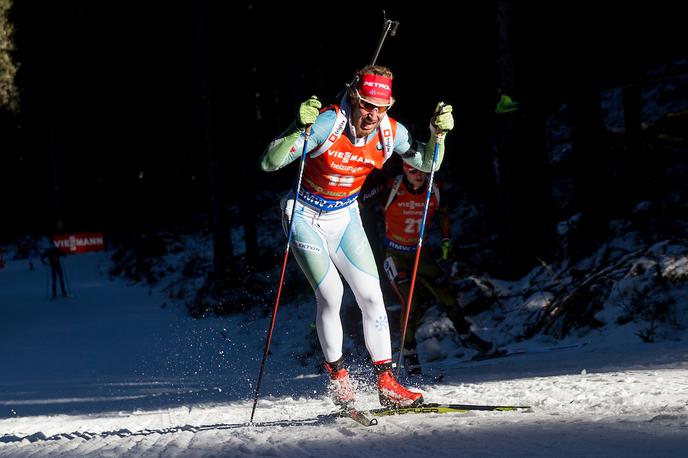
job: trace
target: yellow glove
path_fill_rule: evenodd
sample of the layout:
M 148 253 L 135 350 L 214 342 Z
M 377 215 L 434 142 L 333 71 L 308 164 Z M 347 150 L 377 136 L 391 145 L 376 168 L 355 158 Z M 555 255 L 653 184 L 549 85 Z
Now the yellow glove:
M 444 102 L 439 102 L 436 108 L 435 113 L 431 122 L 432 126 L 438 130 L 438 131 L 445 132 L 452 130 L 454 126 L 454 121 L 452 113 L 452 106 L 450 105 L 444 104 Z
M 452 254 L 452 243 L 450 239 L 446 238 L 441 240 L 441 246 L 442 254 L 441 258 L 444 262 L 445 261 L 449 259 L 451 254 Z
M 303 127 L 313 124 L 319 115 L 319 111 L 322 105 L 315 95 L 314 95 L 300 105 L 298 112 L 297 120 L 298 126 Z

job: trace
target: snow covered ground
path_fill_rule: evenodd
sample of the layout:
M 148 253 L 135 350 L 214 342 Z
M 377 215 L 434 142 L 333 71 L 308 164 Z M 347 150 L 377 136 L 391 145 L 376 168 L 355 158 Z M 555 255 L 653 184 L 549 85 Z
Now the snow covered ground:
M 269 317 L 259 313 L 193 320 L 175 306 L 161 306 L 169 301 L 156 290 L 107 279 L 108 258 L 102 254 L 83 254 L 65 259 L 73 297 L 52 301 L 47 298 L 45 269 L 29 270 L 26 260 L 9 261 L 0 276 L 0 457 L 149 456 L 349 456 L 361 454 L 383 457 L 414 456 L 626 456 L 684 456 L 688 445 L 688 347 L 684 330 L 676 339 L 646 345 L 625 325 L 561 342 L 541 340 L 512 345 L 525 348 L 590 341 L 580 348 L 459 364 L 454 357 L 434 364 L 431 373 L 444 375 L 439 382 L 430 376 L 405 381 L 418 387 L 430 402 L 532 405 L 527 412 L 479 412 L 380 418 L 378 426 L 366 428 L 346 418 L 317 422 L 317 416 L 335 410 L 325 394 L 325 377 L 298 357 L 312 345 L 313 302 L 291 303 L 287 293 L 281 308 L 254 425 L 247 426 Z M 358 408 L 377 408 L 376 394 L 369 383 L 372 375 L 362 368 L 355 373 L 360 382 Z

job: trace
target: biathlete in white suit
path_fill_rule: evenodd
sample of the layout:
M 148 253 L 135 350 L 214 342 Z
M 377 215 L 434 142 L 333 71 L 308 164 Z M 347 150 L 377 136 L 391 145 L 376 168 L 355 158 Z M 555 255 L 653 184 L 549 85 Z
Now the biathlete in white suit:
M 340 103 L 320 110 L 321 104 L 315 96 L 300 104 L 297 118 L 287 130 L 269 144 L 261 159 L 261 168 L 266 171 L 277 170 L 300 158 L 304 146 L 306 126 L 311 126 L 302 181 L 293 215 L 291 214 L 294 196 L 292 191 L 282 202 L 283 224 L 286 232 L 293 217 L 291 249 L 297 261 L 314 290 L 317 304 L 316 327 L 330 379 L 330 390 L 335 403 L 346 406 L 354 402 L 355 396 L 342 356 L 343 334 L 340 313 L 343 291 L 340 272 L 351 288 L 361 311 L 365 343 L 377 375 L 380 403 L 386 406 L 415 406 L 424 402 L 421 393 L 413 392 L 400 385 L 392 374 L 392 353 L 389 326 L 375 260 L 360 219 L 357 198 L 366 176 L 375 168 L 379 169 L 393 153 L 399 154 L 405 162 L 423 171 L 430 171 L 437 137 L 440 144 L 435 169 L 439 168 L 444 154 L 443 133 L 453 129 L 452 106 L 440 103 L 430 123 L 431 136 L 423 151 L 412 150 L 410 134 L 403 125 L 387 115 L 393 103 L 392 90 L 393 75 L 389 69 L 381 66 L 368 66 L 357 72 L 357 82 L 348 88 Z

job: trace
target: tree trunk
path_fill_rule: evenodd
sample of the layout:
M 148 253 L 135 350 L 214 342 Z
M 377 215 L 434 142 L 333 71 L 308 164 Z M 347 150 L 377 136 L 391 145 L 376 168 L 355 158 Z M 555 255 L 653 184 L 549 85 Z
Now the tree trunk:
M 624 88 L 623 93 L 624 125 L 625 129 L 624 137 L 625 141 L 625 158 L 624 162 L 626 166 L 623 175 L 622 197 L 621 202 L 626 202 L 627 206 L 636 204 L 638 200 L 642 197 L 640 192 L 643 187 L 641 183 L 649 170 L 643 160 L 641 105 L 640 87 L 636 85 Z
M 496 192 L 496 224 L 498 244 L 497 248 L 501 274 L 511 269 L 510 265 L 513 260 L 512 247 L 516 244 L 514 221 L 514 197 L 513 193 L 514 169 L 512 162 L 516 149 L 517 136 L 516 127 L 516 113 L 507 113 L 495 116 L 494 135 L 492 143 L 492 152 Z M 515 80 L 514 73 L 514 59 L 512 47 L 513 21 L 513 2 L 509 0 L 497 0 L 496 4 L 497 50 L 497 82 L 500 94 L 514 95 Z
M 244 230 L 244 239 L 246 250 L 246 261 L 249 266 L 255 267 L 258 260 L 256 197 L 258 177 L 258 161 L 263 141 L 250 142 L 249 149 L 240 158 L 242 176 L 238 199 L 240 203 Z M 257 66 L 255 48 L 244 47 L 240 65 L 242 67 L 240 80 L 243 88 L 239 106 L 239 110 L 236 114 L 237 122 L 244 138 L 260 140 L 261 113 L 258 107 L 258 99 L 260 95 L 256 79 L 258 70 Z M 241 17 L 245 23 L 251 23 L 256 19 L 250 14 Z M 235 38 L 238 43 L 241 39 L 240 31 Z
M 549 191 L 545 177 L 545 130 L 544 111 L 539 100 L 534 95 L 538 89 L 528 86 L 528 81 L 523 81 L 518 88 L 514 65 L 514 53 L 512 48 L 513 30 L 513 2 L 509 0 L 497 0 L 498 66 L 498 82 L 501 95 L 506 95 L 519 102 L 518 110 L 494 114 L 496 119 L 493 143 L 493 155 L 495 175 L 497 179 L 498 225 L 498 237 L 500 243 L 502 275 L 518 277 L 530 270 L 547 248 Z
M 606 236 L 606 219 L 610 214 L 609 196 L 612 190 L 609 185 L 608 158 L 603 144 L 605 131 L 600 101 L 600 94 L 595 91 L 575 96 L 571 99 L 572 151 L 574 194 L 573 198 L 575 209 L 583 214 L 583 231 L 588 242 L 593 242 Z
M 218 287 L 222 288 L 234 275 L 235 271 L 233 259 L 233 250 L 230 230 L 225 205 L 221 174 L 220 159 L 218 154 L 213 95 L 208 48 L 206 19 L 208 12 L 208 4 L 205 0 L 198 4 L 196 15 L 196 42 L 198 58 L 199 74 L 202 129 L 203 141 L 207 154 L 208 191 L 209 195 L 210 226 L 213 237 L 213 277 Z
M 59 177 L 58 162 L 57 133 L 56 118 L 53 107 L 48 107 L 46 115 L 47 142 L 46 146 L 49 159 L 50 173 L 50 182 L 51 186 L 50 191 L 52 206 L 53 224 L 53 230 L 58 232 L 62 231 L 64 227 L 64 223 L 62 215 L 61 194 Z

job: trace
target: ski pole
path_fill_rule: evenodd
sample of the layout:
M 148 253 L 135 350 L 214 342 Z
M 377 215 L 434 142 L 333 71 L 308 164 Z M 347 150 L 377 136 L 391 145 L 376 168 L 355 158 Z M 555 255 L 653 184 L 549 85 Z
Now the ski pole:
M 405 337 L 408 323 L 417 273 L 425 228 L 429 204 L 432 193 L 432 188 L 436 163 L 439 152 L 439 146 L 443 133 L 438 131 L 435 138 L 435 145 L 431 169 L 426 196 L 425 205 L 416 253 L 408 297 L 405 307 L 404 323 L 402 331 L 396 377 L 398 379 L 403 360 L 403 354 Z
M 303 148 L 301 156 L 297 182 L 292 207 L 286 247 L 284 253 L 279 283 L 276 297 L 272 313 L 271 323 L 269 329 L 265 348 L 260 366 L 255 395 L 253 403 L 251 415 L 249 423 L 253 423 L 254 416 L 261 386 L 264 374 L 265 365 L 268 355 L 273 332 L 276 320 L 276 316 L 285 275 L 292 236 L 292 231 L 295 213 L 296 204 L 300 190 L 303 174 L 307 151 L 308 140 L 309 140 L 311 126 L 309 124 L 306 128 Z
M 388 33 L 392 36 L 395 36 L 399 23 L 398 21 L 394 21 L 386 19 L 385 13 L 383 10 L 383 17 L 385 18 L 384 25 L 383 33 L 379 41 L 375 52 L 372 61 L 371 65 L 375 65 L 380 51 Z
M 72 296 L 73 294 L 70 284 L 69 279 L 65 265 L 65 263 L 60 257 L 59 261 L 61 266 L 63 278 L 68 296 Z
M 399 25 L 399 21 L 394 21 L 387 19 L 383 9 L 383 16 L 384 20 L 383 31 L 381 36 L 379 40 L 370 65 L 373 66 L 375 65 L 380 52 L 388 33 L 391 36 L 395 36 L 397 29 Z M 344 90 L 347 88 L 352 87 L 356 84 L 359 78 L 358 74 L 354 76 L 352 81 L 346 85 Z M 341 91 L 337 98 L 341 97 L 342 92 Z
M 51 271 L 50 267 L 47 265 L 45 266 L 46 270 L 46 279 L 45 283 L 46 287 L 46 298 L 49 300 L 51 298 L 50 291 L 50 283 Z

